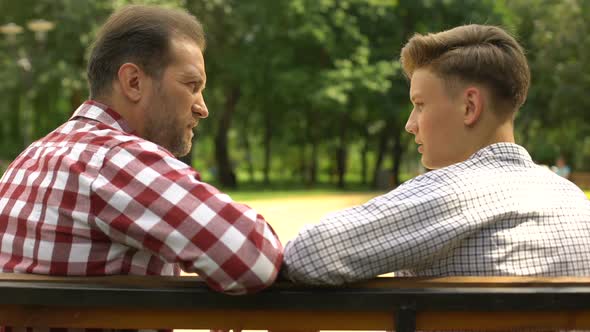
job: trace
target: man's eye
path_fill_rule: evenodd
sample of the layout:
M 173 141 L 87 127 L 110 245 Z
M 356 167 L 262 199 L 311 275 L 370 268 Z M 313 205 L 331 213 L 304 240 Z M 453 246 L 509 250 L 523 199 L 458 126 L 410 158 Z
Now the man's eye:
M 198 86 L 196 82 L 191 82 L 189 83 L 188 84 L 189 88 L 191 89 L 192 93 L 196 93 L 198 90 Z

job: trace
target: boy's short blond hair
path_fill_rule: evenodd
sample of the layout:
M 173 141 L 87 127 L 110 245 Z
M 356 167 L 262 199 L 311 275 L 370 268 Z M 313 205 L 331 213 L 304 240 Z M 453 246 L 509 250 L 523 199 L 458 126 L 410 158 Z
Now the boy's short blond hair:
M 401 61 L 402 67 L 407 77 L 411 78 L 414 71 L 420 68 L 427 68 L 444 80 L 448 87 L 452 87 L 458 83 L 477 83 L 486 86 L 492 92 L 492 103 L 498 111 L 513 112 L 520 108 L 525 101 L 530 83 L 530 72 L 524 50 L 514 38 L 504 30 L 496 26 L 478 25 L 465 25 L 441 32 L 427 35 L 415 34 L 401 50 Z

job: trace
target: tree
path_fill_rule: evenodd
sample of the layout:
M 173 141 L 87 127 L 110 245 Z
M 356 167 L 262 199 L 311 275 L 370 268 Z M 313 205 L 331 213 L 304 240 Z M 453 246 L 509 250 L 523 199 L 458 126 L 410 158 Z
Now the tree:
M 517 31 L 527 51 L 532 79 L 527 101 L 519 113 L 516 120 L 519 137 L 523 144 L 530 150 L 537 161 L 551 165 L 559 154 L 564 154 L 579 168 L 589 164 L 584 160 L 584 154 L 576 152 L 585 150 L 586 138 L 590 135 L 590 125 L 587 121 L 586 111 L 590 106 L 590 98 L 586 92 L 590 87 L 590 75 L 587 70 L 590 66 L 590 40 L 587 36 L 590 31 L 589 11 L 590 5 L 587 1 L 572 0 L 560 2 L 541 0 L 536 0 L 533 6 L 529 1 L 506 1 L 507 20 Z
M 48 33 L 46 39 L 36 38 L 34 34 L 28 31 L 17 36 L 14 41 L 4 40 L 0 46 L 0 64 L 0 93 L 3 97 L 1 104 L 0 115 L 3 119 L 1 152 L 4 158 L 13 159 L 31 141 L 44 135 L 66 120 L 77 106 L 86 98 L 85 67 L 85 51 L 97 26 L 111 11 L 110 1 L 32 0 L 25 0 L 17 2 L 0 2 L 0 10 L 6 19 L 19 25 L 25 27 L 30 20 L 42 18 L 55 23 L 55 29 Z

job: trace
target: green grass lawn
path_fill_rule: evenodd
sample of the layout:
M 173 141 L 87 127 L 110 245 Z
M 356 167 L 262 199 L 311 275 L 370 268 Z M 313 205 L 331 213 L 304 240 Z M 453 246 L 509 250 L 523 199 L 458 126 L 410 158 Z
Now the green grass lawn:
M 381 193 L 375 192 L 356 193 L 346 192 L 313 191 L 312 193 L 306 193 L 298 191 L 282 192 L 284 191 L 275 191 L 262 195 L 252 196 L 248 198 L 249 193 L 236 194 L 233 198 L 240 198 L 240 202 L 244 203 L 257 210 L 272 226 L 284 243 L 294 238 L 299 231 L 304 225 L 309 224 L 317 223 L 328 213 L 364 203 Z
M 304 190 L 306 189 L 287 190 L 263 189 L 258 191 L 252 190 L 241 190 L 235 191 L 229 190 L 225 191 L 234 201 L 250 201 L 259 200 L 282 199 L 312 197 L 320 199 L 324 196 L 331 196 L 340 195 L 344 197 L 348 196 L 365 195 L 379 196 L 384 192 L 372 191 L 345 191 L 333 189 L 312 189 Z
M 367 194 L 377 196 L 385 192 L 367 188 L 367 187 L 360 184 L 353 183 L 347 184 L 344 189 L 337 188 L 334 184 L 324 183 L 319 183 L 312 187 L 307 186 L 302 183 L 276 181 L 271 185 L 265 185 L 261 183 L 254 183 L 248 182 L 240 183 L 238 189 L 225 188 L 217 186 L 222 192 L 228 193 L 235 201 L 252 200 L 264 200 L 276 198 L 281 199 L 287 198 L 314 197 L 318 198 L 323 196 Z
M 276 198 L 288 198 L 311 197 L 321 198 L 321 196 L 330 195 L 341 195 L 345 196 L 350 195 L 367 195 L 379 196 L 385 192 L 365 190 L 344 191 L 333 189 L 307 189 L 309 190 L 301 189 L 292 190 L 272 189 L 253 190 L 250 189 L 246 190 L 240 190 L 234 191 L 230 190 L 226 191 L 235 201 L 242 201 L 246 200 L 250 201 L 255 200 L 264 200 Z M 584 190 L 586 195 L 590 200 L 590 190 Z

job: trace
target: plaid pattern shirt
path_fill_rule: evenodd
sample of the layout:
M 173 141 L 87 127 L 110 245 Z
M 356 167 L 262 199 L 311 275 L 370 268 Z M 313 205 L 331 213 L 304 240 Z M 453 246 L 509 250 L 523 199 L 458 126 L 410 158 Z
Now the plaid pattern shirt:
M 68 122 L 27 148 L 9 167 L 0 180 L 0 272 L 87 276 L 114 275 L 178 275 L 181 270 L 198 273 L 214 290 L 235 294 L 253 292 L 269 286 L 275 279 L 282 261 L 282 246 L 274 231 L 257 212 L 247 206 L 233 202 L 228 196 L 200 180 L 199 174 L 158 145 L 135 136 L 120 114 L 98 103 L 89 100 L 79 107 Z
M 525 149 L 515 144 L 497 143 L 482 149 L 463 162 L 418 176 L 385 195 L 375 198 L 363 205 L 329 214 L 318 224 L 303 228 L 295 239 L 286 245 L 284 275 L 293 281 L 314 284 L 338 284 L 366 279 L 390 272 L 403 271 L 405 275 L 426 276 L 517 275 L 564 276 L 590 276 L 590 202 L 579 188 L 545 168 L 535 164 Z

